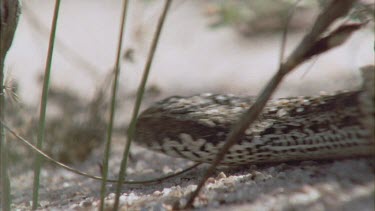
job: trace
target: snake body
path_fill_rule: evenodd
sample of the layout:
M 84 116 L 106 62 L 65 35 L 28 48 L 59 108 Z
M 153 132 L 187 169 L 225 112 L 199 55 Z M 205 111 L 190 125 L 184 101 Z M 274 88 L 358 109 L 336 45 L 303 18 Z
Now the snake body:
M 228 151 L 221 164 L 234 165 L 280 162 L 299 160 L 337 159 L 342 158 L 373 155 L 375 151 L 375 144 L 373 135 L 374 113 L 373 76 L 371 80 L 359 90 L 320 95 L 313 97 L 308 96 L 281 98 L 269 101 L 258 119 L 246 130 L 245 135 Z M 137 143 L 153 150 L 169 155 L 200 162 L 211 163 L 222 146 L 232 126 L 239 118 L 253 103 L 255 99 L 251 97 L 242 97 L 231 95 L 201 94 L 188 97 L 171 97 L 156 103 L 142 113 L 137 122 L 135 139 Z

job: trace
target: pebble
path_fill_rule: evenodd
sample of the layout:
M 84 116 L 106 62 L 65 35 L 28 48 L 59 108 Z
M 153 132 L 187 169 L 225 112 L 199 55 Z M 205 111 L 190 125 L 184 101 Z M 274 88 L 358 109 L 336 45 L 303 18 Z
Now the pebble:
M 114 199 L 110 199 L 108 200 L 104 200 L 104 206 L 106 209 L 111 208 L 115 205 L 114 204 L 115 200 Z
M 172 191 L 171 188 L 164 188 L 162 192 L 163 193 L 163 197 L 168 196 L 171 191 Z
M 152 195 L 155 196 L 161 196 L 163 193 L 161 191 L 155 190 L 157 191 L 154 191 Z
M 127 200 L 127 196 L 123 194 L 123 196 L 122 194 L 119 198 L 119 203 L 122 204 L 126 204 Z
M 214 184 L 216 182 L 215 178 L 211 177 L 210 177 L 206 180 L 206 184 Z
M 168 174 L 173 173 L 173 171 L 169 166 L 165 165 L 165 167 L 164 165 L 162 171 L 164 174 Z
M 225 178 L 227 178 L 227 177 L 224 172 L 220 172 L 216 178 L 217 180 Z
M 77 204 L 74 204 L 70 206 L 69 209 L 70 210 L 80 210 L 81 206 Z
M 92 201 L 90 200 L 85 200 L 81 201 L 79 205 L 80 207 L 85 208 L 92 206 Z
M 317 200 L 321 197 L 320 193 L 315 189 L 311 187 L 306 185 L 307 186 L 303 186 L 300 193 L 296 193 L 290 196 L 289 200 L 292 204 L 296 204 L 300 205 L 304 204 L 308 204 L 312 203 Z
M 261 181 L 263 182 L 273 177 L 271 176 L 273 175 L 267 174 L 266 174 L 259 172 L 256 171 L 255 177 L 255 181 Z
M 115 197 L 115 193 L 111 193 L 109 194 L 108 194 L 106 198 L 109 199 L 114 199 Z

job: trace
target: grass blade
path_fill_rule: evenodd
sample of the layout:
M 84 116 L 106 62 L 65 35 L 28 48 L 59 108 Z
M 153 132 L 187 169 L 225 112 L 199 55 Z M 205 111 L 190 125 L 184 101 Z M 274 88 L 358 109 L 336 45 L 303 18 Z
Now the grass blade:
M 159 19 L 155 34 L 153 38 L 149 54 L 146 63 L 141 82 L 137 92 L 137 96 L 133 112 L 132 117 L 127 133 L 127 140 L 122 159 L 120 169 L 116 190 L 115 202 L 113 210 L 118 210 L 119 204 L 119 199 L 122 185 L 121 181 L 125 180 L 126 176 L 127 160 L 132 140 L 134 135 L 136 122 L 144 92 L 151 66 L 157 46 L 163 25 L 172 0 L 166 0 L 163 9 L 163 11 Z
M 55 5 L 50 36 L 45 70 L 43 86 L 41 102 L 39 121 L 38 127 L 37 148 L 40 150 L 44 141 L 45 130 L 46 116 L 46 111 L 48 95 L 49 84 L 51 68 L 52 59 L 53 53 L 57 22 L 60 4 L 60 0 L 56 0 Z M 40 179 L 41 161 L 41 157 L 39 154 L 35 154 L 34 169 L 33 193 L 33 197 L 32 208 L 33 210 L 37 209 L 38 205 L 39 193 Z
M 118 80 L 120 73 L 120 59 L 124 32 L 125 28 L 127 10 L 128 4 L 128 0 L 123 0 L 123 6 L 121 20 L 121 24 L 119 37 L 118 44 L 116 59 L 114 80 L 113 83 L 110 110 L 109 123 L 107 131 L 107 137 L 104 154 L 103 163 L 103 168 L 102 177 L 103 179 L 101 184 L 100 199 L 100 205 L 99 210 L 104 210 L 104 200 L 106 192 L 106 186 L 108 174 L 108 163 L 109 159 L 110 149 L 112 138 L 112 133 L 114 121 L 115 108 L 116 102 L 116 97 L 118 84 Z

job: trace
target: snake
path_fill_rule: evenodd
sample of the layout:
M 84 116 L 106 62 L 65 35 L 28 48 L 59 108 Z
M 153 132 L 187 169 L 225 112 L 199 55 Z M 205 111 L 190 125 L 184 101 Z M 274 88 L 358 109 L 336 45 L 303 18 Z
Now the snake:
M 363 83 L 361 88 L 349 91 L 340 91 L 329 94 L 324 93 L 316 96 L 301 96 L 272 99 L 267 103 L 262 112 L 252 125 L 247 128 L 244 135 L 229 150 L 220 163 L 226 165 L 241 165 L 310 160 L 324 160 L 374 156 L 375 152 L 374 129 L 374 65 L 362 69 Z M 186 97 L 173 96 L 155 103 L 141 113 L 136 124 L 135 137 L 135 142 L 144 147 L 171 156 L 198 162 L 212 163 L 220 150 L 233 126 L 245 112 L 255 102 L 255 97 L 247 96 L 238 96 L 230 94 L 217 94 L 206 93 Z

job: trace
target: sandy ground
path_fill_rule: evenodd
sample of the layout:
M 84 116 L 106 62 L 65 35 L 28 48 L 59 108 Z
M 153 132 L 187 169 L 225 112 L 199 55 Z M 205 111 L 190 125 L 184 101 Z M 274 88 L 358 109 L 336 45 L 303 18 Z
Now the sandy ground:
M 280 34 L 248 38 L 244 38 L 229 28 L 211 29 L 207 27 L 209 20 L 204 14 L 204 9 L 199 1 L 187 1 L 183 3 L 177 1 L 168 17 L 156 55 L 149 83 L 162 91 L 157 97 L 146 100 L 144 108 L 153 101 L 172 95 L 186 95 L 205 92 L 244 94 L 256 94 L 267 81 L 276 69 L 280 42 Z M 362 158 L 338 161 L 293 163 L 264 166 L 247 166 L 239 168 L 219 168 L 195 204 L 198 210 L 374 210 L 374 160 Z M 62 4 L 57 38 L 65 45 L 57 44 L 53 65 L 52 84 L 78 93 L 84 98 L 90 99 L 104 76 L 114 64 L 120 6 L 118 1 L 81 1 L 65 0 Z M 343 46 L 320 57 L 310 69 L 308 64 L 301 67 L 285 79 L 276 96 L 316 94 L 320 91 L 329 91 L 357 88 L 360 84 L 359 67 L 373 63 L 373 34 L 365 30 L 356 34 Z M 19 81 L 21 98 L 27 103 L 36 104 L 41 94 L 36 79 L 44 67 L 47 43 L 47 37 L 42 28 L 49 25 L 53 7 L 51 2 L 36 0 L 32 2 L 24 2 L 26 10 L 21 18 L 15 40 L 7 60 L 8 73 Z M 97 205 L 100 183 L 73 174 L 64 170 L 47 166 L 42 172 L 41 206 L 46 210 L 91 210 Z M 124 61 L 120 89 L 120 95 L 128 95 L 134 92 L 140 79 L 148 46 L 160 8 L 159 4 L 153 3 L 146 5 L 139 1 L 131 3 L 124 49 L 134 48 L 134 62 Z M 203 166 L 184 175 L 158 184 L 148 185 L 124 185 L 121 200 L 124 210 L 168 210 L 173 203 L 185 203 L 186 195 L 194 188 L 207 166 Z M 175 171 L 186 166 L 189 162 L 160 155 L 135 146 L 132 151 L 133 159 L 130 163 L 129 178 L 138 179 L 151 178 Z M 32 172 L 31 168 L 12 176 L 14 208 L 30 209 L 32 182 Z M 103 148 L 95 150 L 84 163 L 76 164 L 75 168 L 98 175 Z M 124 142 L 124 137 L 117 137 L 114 143 L 110 166 L 110 177 L 117 175 Z M 116 120 L 119 124 L 128 121 L 133 101 L 129 100 Z M 288 52 L 296 45 L 303 33 L 289 35 Z M 74 55 L 65 48 L 75 49 L 90 65 L 73 60 Z M 112 202 L 114 187 L 108 184 L 108 207 Z M 31 21 L 32 17 L 37 18 L 42 25 L 37 25 Z

